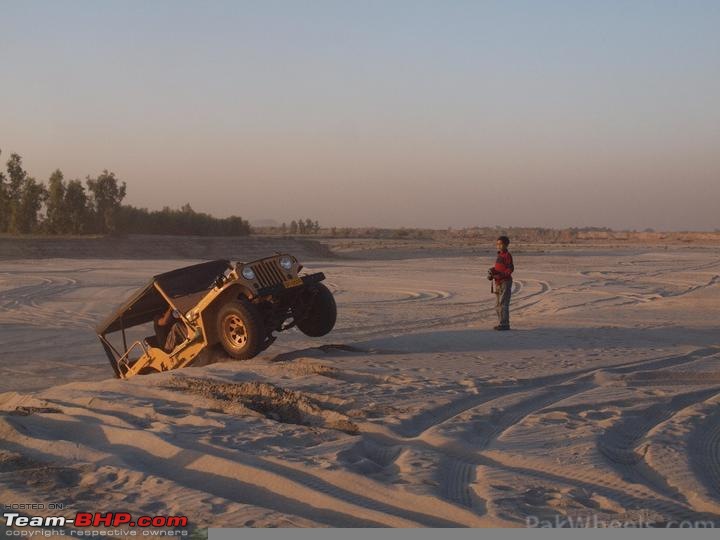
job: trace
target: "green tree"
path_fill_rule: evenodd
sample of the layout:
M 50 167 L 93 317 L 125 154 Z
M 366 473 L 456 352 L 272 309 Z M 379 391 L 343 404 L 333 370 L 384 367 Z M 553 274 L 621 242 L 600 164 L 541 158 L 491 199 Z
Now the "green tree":
M 113 233 L 116 229 L 116 217 L 126 194 L 126 182 L 120 183 L 114 173 L 104 170 L 102 174 L 95 179 L 87 177 L 86 182 L 88 190 L 91 194 L 92 208 L 94 214 L 96 230 L 103 233 Z
M 39 213 L 43 204 L 47 198 L 47 192 L 43 184 L 36 182 L 35 178 L 27 177 L 23 181 L 21 189 L 19 205 L 15 213 L 14 232 L 24 233 L 28 233 L 36 231 L 39 223 Z
M 89 230 L 90 227 L 89 218 L 91 214 L 88 207 L 88 199 L 85 190 L 81 181 L 76 179 L 69 181 L 64 191 L 64 205 L 67 222 L 67 232 L 74 234 L 80 234 Z
M 293 235 L 298 233 L 298 223 L 296 220 L 292 220 L 290 226 L 290 234 L 294 234 Z
M 10 232 L 19 232 L 21 218 L 19 217 L 23 187 L 28 174 L 22 167 L 22 159 L 20 155 L 13 153 L 7 163 L 8 180 L 7 189 L 7 206 L 8 210 L 7 217 L 8 222 L 7 229 Z
M 46 227 L 48 233 L 55 234 L 67 233 L 69 228 L 67 212 L 67 208 L 65 202 L 66 188 L 62 172 L 58 169 L 52 173 L 48 180 L 46 218 Z
M 247 221 L 238 216 L 232 216 L 225 218 L 219 219 L 205 213 L 195 211 L 189 204 L 185 204 L 179 210 L 166 207 L 159 211 L 152 211 L 127 205 L 121 206 L 117 216 L 117 231 L 129 234 L 157 234 L 180 235 L 216 236 L 245 236 L 251 234 L 251 227 Z
M 6 232 L 8 228 L 9 224 L 10 207 L 9 202 L 8 186 L 6 182 L 6 178 L 3 172 L 0 170 L 0 232 Z M 0 155 L 2 153 L 0 149 Z

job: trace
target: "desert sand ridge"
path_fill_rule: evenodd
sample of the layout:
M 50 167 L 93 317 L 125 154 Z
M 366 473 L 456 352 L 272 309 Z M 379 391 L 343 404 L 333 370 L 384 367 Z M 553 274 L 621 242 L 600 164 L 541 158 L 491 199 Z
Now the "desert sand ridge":
M 526 525 L 528 519 L 584 519 L 657 524 L 706 521 L 720 524 L 720 353 L 720 251 L 708 245 L 549 252 L 519 250 L 512 308 L 513 333 L 492 332 L 493 302 L 484 273 L 488 256 L 316 260 L 307 266 L 325 272 L 340 306 L 337 330 L 318 342 L 293 331 L 252 361 L 234 362 L 218 355 L 212 364 L 125 381 L 114 380 L 90 329 L 91 323 L 151 274 L 183 264 L 188 260 L 50 259 L 0 262 L 0 340 L 4 345 L 0 376 L 0 501 L 65 502 L 74 509 L 121 508 L 138 513 L 187 514 L 194 526 L 473 527 Z
M 332 258 L 333 254 L 329 249 L 316 240 L 304 238 L 275 236 L 225 237 L 140 235 L 128 235 L 112 237 L 94 236 L 57 237 L 49 236 L 18 236 L 0 235 L 0 260 L 30 260 L 59 258 L 82 259 L 143 259 L 163 260 L 194 259 L 205 260 L 218 259 L 251 260 L 271 255 L 277 252 L 289 252 L 306 259 Z

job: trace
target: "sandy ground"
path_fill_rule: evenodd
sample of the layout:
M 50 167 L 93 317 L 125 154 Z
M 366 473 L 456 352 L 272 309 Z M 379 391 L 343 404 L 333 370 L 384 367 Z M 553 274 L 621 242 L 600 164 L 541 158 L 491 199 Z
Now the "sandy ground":
M 317 341 L 291 330 L 254 361 L 229 362 L 121 381 L 114 379 L 91 327 L 150 275 L 193 261 L 53 260 L 0 262 L 0 503 L 61 502 L 78 511 L 124 510 L 146 514 L 188 515 L 195 526 L 473 526 L 516 526 L 557 517 L 646 522 L 720 520 L 720 248 L 651 248 L 517 253 L 511 332 L 494 333 L 494 298 L 484 277 L 488 257 L 439 257 L 321 262 L 307 265 L 326 272 L 340 309 L 336 331 Z

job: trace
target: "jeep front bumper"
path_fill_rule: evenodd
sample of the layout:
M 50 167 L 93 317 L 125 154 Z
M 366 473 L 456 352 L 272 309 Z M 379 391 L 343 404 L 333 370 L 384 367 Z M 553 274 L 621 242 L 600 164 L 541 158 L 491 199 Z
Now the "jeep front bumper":
M 256 294 L 259 296 L 271 296 L 282 295 L 291 292 L 297 292 L 308 286 L 319 282 L 325 279 L 325 276 L 323 272 L 317 272 L 317 273 L 301 276 L 300 276 L 295 280 L 289 280 L 285 282 L 266 287 L 256 290 Z

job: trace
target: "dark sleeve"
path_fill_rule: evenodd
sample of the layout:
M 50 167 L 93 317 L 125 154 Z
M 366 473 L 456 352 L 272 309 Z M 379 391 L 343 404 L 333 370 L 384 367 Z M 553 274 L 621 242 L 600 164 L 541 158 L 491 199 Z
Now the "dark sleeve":
M 154 328 L 158 344 L 161 348 L 165 342 L 167 338 L 169 331 L 168 325 L 163 326 L 159 324 L 159 319 L 160 321 L 161 316 L 159 316 L 154 319 Z

